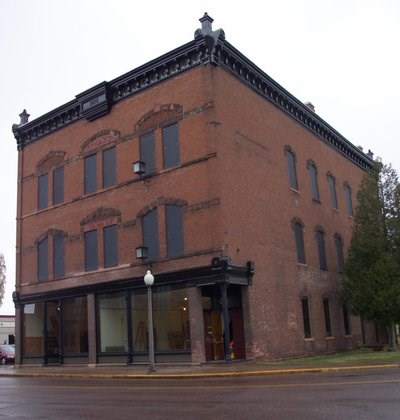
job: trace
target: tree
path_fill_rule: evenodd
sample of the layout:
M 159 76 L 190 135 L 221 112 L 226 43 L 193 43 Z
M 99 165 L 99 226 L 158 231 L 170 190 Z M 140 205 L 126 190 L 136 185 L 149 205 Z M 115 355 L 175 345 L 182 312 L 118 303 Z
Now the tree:
M 0 306 L 2 305 L 5 291 L 6 273 L 6 268 L 4 255 L 1 252 L 0 254 Z
M 356 208 L 353 233 L 345 268 L 345 275 L 343 281 L 343 295 L 346 302 L 351 306 L 353 313 L 363 316 L 365 319 L 385 325 L 389 328 L 389 346 L 391 350 L 396 350 L 395 323 L 400 322 L 400 187 L 397 173 L 391 166 L 376 162 L 374 168 L 365 175 L 357 195 L 358 204 Z

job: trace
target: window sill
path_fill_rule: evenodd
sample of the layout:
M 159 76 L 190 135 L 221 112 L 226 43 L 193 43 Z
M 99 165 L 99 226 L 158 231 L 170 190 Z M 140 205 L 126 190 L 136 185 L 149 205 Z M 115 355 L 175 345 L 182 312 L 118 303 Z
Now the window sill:
M 314 342 L 315 340 L 315 339 L 311 337 L 312 338 L 304 338 L 304 342 Z
M 326 340 L 334 340 L 337 338 L 334 336 L 326 336 Z

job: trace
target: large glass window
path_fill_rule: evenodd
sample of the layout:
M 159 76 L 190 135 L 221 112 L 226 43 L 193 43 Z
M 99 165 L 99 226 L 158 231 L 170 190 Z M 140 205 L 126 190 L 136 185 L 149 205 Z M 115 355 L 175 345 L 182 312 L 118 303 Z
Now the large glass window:
M 104 253 L 104 267 L 109 267 L 114 266 L 118 264 L 118 253 L 117 230 L 117 225 L 113 225 L 104 228 L 103 231 Z
M 55 168 L 53 172 L 53 203 L 54 205 L 62 203 L 64 200 L 64 168 L 62 165 L 61 167 Z
M 179 165 L 180 162 L 179 151 L 178 124 L 172 124 L 162 129 L 163 156 L 163 167 L 167 168 Z
M 155 147 L 155 139 L 154 132 L 151 132 L 139 137 L 141 138 L 139 139 L 140 147 L 140 160 L 145 163 L 145 175 L 153 174 L 156 170 Z
M 103 151 L 103 188 L 107 188 L 112 186 L 116 184 L 116 147 L 111 148 Z
M 47 174 L 43 174 L 38 177 L 38 209 L 44 209 L 48 207 L 48 174 L 46 173 Z
M 94 231 L 89 231 L 84 233 L 85 245 L 85 271 L 96 270 L 98 267 L 98 255 L 97 234 L 97 230 L 92 230 Z
M 306 264 L 306 261 L 304 244 L 303 231 L 303 226 L 301 222 L 296 220 L 293 224 L 294 233 L 295 237 L 295 241 L 297 254 L 297 259 L 298 263 Z
M 303 297 L 301 300 L 302 308 L 303 321 L 304 331 L 304 337 L 306 338 L 310 338 L 312 337 L 311 330 L 310 309 L 309 311 L 309 301 L 307 297 Z
M 84 159 L 84 193 L 87 194 L 95 192 L 97 189 L 97 158 L 96 153 L 92 155 L 88 156 Z
M 23 357 L 35 356 L 39 356 L 43 355 L 44 349 L 43 331 L 44 313 L 44 305 L 43 301 L 38 303 L 27 304 L 23 306 L 22 333 L 22 353 Z
M 65 273 L 65 265 L 64 261 L 65 255 L 65 247 L 64 236 L 61 234 L 57 234 L 53 236 L 53 268 L 54 278 L 64 277 Z
M 298 190 L 298 185 L 296 169 L 296 158 L 293 151 L 290 150 L 290 148 L 286 147 L 285 152 L 287 159 L 288 169 L 289 179 L 289 183 L 290 187 L 296 190 Z
M 87 301 L 86 297 L 75 297 L 77 298 L 66 299 L 62 301 L 62 311 L 63 327 L 62 331 L 63 335 L 63 345 L 64 355 L 76 353 L 84 353 L 88 352 L 88 333 L 87 310 Z
M 317 169 L 314 163 L 310 161 L 307 165 L 308 170 L 310 178 L 311 185 L 312 199 L 319 202 L 320 201 L 319 194 L 318 184 L 317 173 Z
M 38 244 L 38 279 L 39 281 L 43 281 L 48 279 L 48 237 L 43 238 Z
M 166 205 L 165 209 L 166 211 L 166 218 L 167 256 L 178 256 L 183 254 L 184 250 L 183 218 L 183 207 L 180 207 L 172 205 Z
M 143 227 L 143 242 L 144 246 L 148 248 L 148 259 L 152 260 L 159 258 L 159 250 L 158 227 L 158 218 L 157 209 L 153 209 L 143 217 L 142 221 Z
M 331 203 L 333 209 L 338 209 L 337 197 L 336 190 L 336 185 L 334 176 L 330 174 L 328 174 L 327 177 L 329 188 L 330 193 Z
M 327 264 L 325 246 L 325 237 L 324 233 L 322 229 L 318 229 L 317 231 L 316 229 L 316 240 L 318 252 L 320 269 L 323 270 L 327 270 Z
M 124 292 L 120 293 L 112 293 L 99 295 L 97 301 L 99 329 L 99 336 L 100 352 L 124 352 L 128 351 L 128 338 L 126 294 Z

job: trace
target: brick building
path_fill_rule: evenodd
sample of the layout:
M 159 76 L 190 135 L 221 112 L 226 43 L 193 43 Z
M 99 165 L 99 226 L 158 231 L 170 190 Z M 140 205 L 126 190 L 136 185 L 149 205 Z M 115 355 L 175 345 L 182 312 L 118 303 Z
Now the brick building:
M 283 357 L 351 348 L 379 340 L 377 328 L 351 315 L 341 303 L 339 291 L 344 256 L 350 242 L 355 194 L 364 172 L 372 164 L 372 156 L 364 154 L 318 116 L 311 105 L 301 103 L 231 45 L 222 30 L 212 30 L 212 19 L 205 13 L 192 41 L 110 82 L 104 82 L 76 96 L 74 100 L 30 122 L 25 110 L 13 128 L 19 155 L 17 228 L 16 335 L 17 363 L 146 363 L 148 359 L 147 299 L 143 276 L 149 268 L 154 275 L 153 300 L 156 361 L 200 362 L 232 358 Z

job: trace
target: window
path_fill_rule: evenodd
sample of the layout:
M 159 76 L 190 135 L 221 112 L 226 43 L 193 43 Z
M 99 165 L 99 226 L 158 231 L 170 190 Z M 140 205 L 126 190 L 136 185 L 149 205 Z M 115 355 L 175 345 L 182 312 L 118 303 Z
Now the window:
M 43 174 L 38 177 L 38 209 L 44 209 L 48 207 L 48 174 L 46 173 L 47 174 Z
M 297 254 L 297 259 L 298 263 L 300 263 L 305 264 L 306 262 L 304 245 L 303 230 L 303 224 L 299 221 L 295 221 L 293 224 Z
M 323 301 L 323 305 L 325 324 L 325 328 L 326 336 L 331 338 L 332 334 L 331 318 L 330 313 L 329 300 L 328 298 L 324 298 Z
M 46 236 L 45 238 L 41 240 L 38 244 L 38 279 L 39 281 L 43 281 L 48 279 L 48 237 Z
M 344 187 L 345 195 L 347 211 L 349 216 L 353 216 L 352 196 L 352 194 L 350 186 L 346 183 L 345 182 Z
M 145 163 L 145 175 L 149 175 L 155 172 L 156 170 L 155 147 L 155 136 L 153 131 L 140 137 L 139 141 L 140 145 L 140 160 Z
M 64 168 L 62 165 L 61 167 L 55 168 L 53 172 L 53 205 L 62 203 L 64 200 Z
M 85 246 L 85 270 L 88 271 L 95 270 L 98 268 L 97 235 L 97 230 L 93 230 L 91 231 L 85 232 L 84 236 Z
M 350 322 L 347 305 L 345 303 L 342 307 L 343 316 L 344 328 L 345 335 L 351 335 Z
M 111 148 L 103 151 L 103 188 L 107 188 L 112 186 L 116 184 L 116 147 Z
M 117 239 L 117 225 L 113 225 L 104 228 L 103 231 L 104 253 L 104 267 L 109 267 L 114 266 L 118 264 Z
M 152 260 L 159 258 L 159 250 L 158 227 L 158 218 L 157 209 L 153 209 L 143 217 L 142 223 L 143 225 L 143 242 L 144 246 L 148 248 L 148 259 Z
M 313 200 L 318 202 L 320 201 L 319 196 L 318 184 L 317 175 L 317 169 L 315 165 L 312 161 L 309 161 L 307 165 L 308 170 L 310 178 L 311 186 L 312 198 Z
M 84 159 L 84 193 L 87 194 L 95 192 L 97 189 L 97 158 L 96 153 L 92 155 L 88 156 Z
M 178 125 L 175 122 L 175 124 L 162 128 L 163 159 L 163 167 L 166 168 L 177 166 L 180 162 L 179 153 Z
M 294 153 L 290 148 L 289 146 L 286 146 L 285 150 L 285 154 L 287 158 L 289 181 L 290 188 L 297 190 L 298 190 L 298 185 L 296 169 L 296 158 Z
M 183 207 L 180 207 L 172 205 L 166 205 L 165 209 L 166 211 L 166 223 L 167 255 L 170 257 L 182 255 L 184 251 L 183 218 Z
M 304 337 L 306 338 L 310 338 L 312 337 L 311 330 L 311 324 L 309 306 L 309 302 L 307 297 L 303 297 L 301 300 L 302 308 L 303 321 L 304 331 Z
M 343 246 L 343 242 L 341 237 L 339 234 L 335 234 L 334 238 L 336 251 L 337 257 L 337 261 L 338 271 L 343 274 L 345 265 L 344 261 Z
M 316 239 L 318 252 L 320 269 L 323 270 L 327 270 L 327 265 L 325 247 L 325 237 L 324 232 L 321 228 L 317 228 L 316 233 Z
M 64 236 L 60 233 L 53 235 L 53 273 L 55 278 L 63 277 L 65 274 L 64 259 L 65 251 L 64 240 Z
M 332 208 L 337 209 L 338 209 L 337 196 L 336 191 L 335 178 L 333 175 L 329 174 L 328 173 L 327 178 L 329 187 L 331 202 Z

